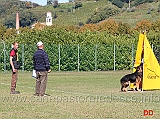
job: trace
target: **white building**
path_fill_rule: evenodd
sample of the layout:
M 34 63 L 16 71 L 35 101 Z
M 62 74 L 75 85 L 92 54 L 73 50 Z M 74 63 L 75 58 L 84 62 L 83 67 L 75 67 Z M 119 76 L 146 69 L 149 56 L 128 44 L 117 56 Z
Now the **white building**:
M 47 12 L 46 20 L 46 24 L 47 26 L 51 26 L 52 24 L 52 16 L 51 12 Z
M 51 26 L 52 24 L 52 16 L 51 12 L 47 12 L 46 18 L 46 22 L 37 22 L 32 25 L 31 24 L 31 28 L 35 28 L 36 25 L 38 25 L 42 27 L 45 26 Z

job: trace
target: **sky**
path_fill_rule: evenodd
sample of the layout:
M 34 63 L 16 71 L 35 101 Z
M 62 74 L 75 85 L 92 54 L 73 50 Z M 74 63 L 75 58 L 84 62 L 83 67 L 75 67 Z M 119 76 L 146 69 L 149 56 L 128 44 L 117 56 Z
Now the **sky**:
M 38 3 L 40 5 L 46 5 L 47 4 L 47 0 L 20 0 L 23 1 L 30 1 L 36 3 Z M 68 2 L 70 0 L 58 0 L 59 4 L 60 3 Z

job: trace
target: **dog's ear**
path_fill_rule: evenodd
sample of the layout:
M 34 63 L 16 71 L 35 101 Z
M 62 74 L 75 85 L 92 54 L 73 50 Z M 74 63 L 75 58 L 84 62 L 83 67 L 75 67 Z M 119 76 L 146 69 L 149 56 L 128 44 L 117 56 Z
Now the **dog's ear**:
M 136 71 L 139 71 L 141 69 L 140 66 L 136 66 L 138 67 L 135 67 Z
M 143 67 L 143 63 L 142 64 L 141 62 L 140 67 Z

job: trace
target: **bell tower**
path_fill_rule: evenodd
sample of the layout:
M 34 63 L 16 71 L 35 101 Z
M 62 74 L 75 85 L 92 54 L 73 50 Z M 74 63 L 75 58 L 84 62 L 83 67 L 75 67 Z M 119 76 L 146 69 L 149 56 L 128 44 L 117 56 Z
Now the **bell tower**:
M 51 12 L 47 12 L 46 20 L 46 24 L 47 26 L 51 26 L 52 24 L 52 16 Z

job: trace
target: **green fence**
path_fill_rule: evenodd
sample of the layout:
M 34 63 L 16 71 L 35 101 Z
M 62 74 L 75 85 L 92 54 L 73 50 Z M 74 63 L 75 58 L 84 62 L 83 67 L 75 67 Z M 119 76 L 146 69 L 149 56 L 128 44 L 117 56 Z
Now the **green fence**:
M 50 44 L 45 44 L 45 51 L 48 53 L 52 70 L 55 71 L 97 71 L 118 70 L 128 70 L 132 69 L 134 61 L 136 49 L 137 46 L 133 45 L 132 44 L 127 46 L 121 45 L 117 45 L 113 44 L 111 45 L 95 44 L 85 45 L 75 44 L 70 45 Z M 35 45 L 29 44 L 19 44 L 19 50 L 18 48 L 19 56 L 19 60 L 21 64 L 21 68 L 20 70 L 24 71 L 24 70 L 28 71 L 32 71 L 33 67 L 32 59 L 33 55 L 37 48 Z M 0 44 L 0 70 L 4 72 L 10 70 L 9 58 L 9 54 L 11 49 L 11 45 L 5 44 Z M 152 45 L 153 50 L 159 62 L 160 60 L 160 56 L 159 52 L 160 50 L 160 46 L 156 46 Z

